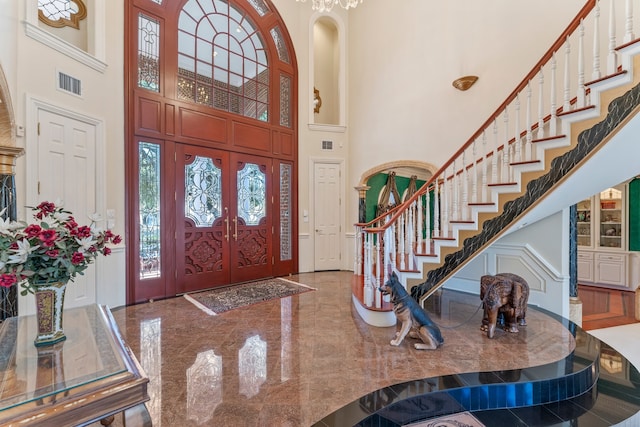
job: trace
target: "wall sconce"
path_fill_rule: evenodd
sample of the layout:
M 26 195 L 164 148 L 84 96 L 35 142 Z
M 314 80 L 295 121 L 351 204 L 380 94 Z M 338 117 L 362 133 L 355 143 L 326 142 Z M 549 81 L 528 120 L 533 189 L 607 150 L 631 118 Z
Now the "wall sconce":
M 313 98 L 314 112 L 315 114 L 319 114 L 320 110 L 320 108 L 322 105 L 322 100 L 319 93 L 319 90 L 314 87 L 314 94 Z
M 460 91 L 465 91 L 471 87 L 478 79 L 478 77 L 476 76 L 465 76 L 457 79 L 453 81 L 452 85 L 457 89 L 462 90 Z

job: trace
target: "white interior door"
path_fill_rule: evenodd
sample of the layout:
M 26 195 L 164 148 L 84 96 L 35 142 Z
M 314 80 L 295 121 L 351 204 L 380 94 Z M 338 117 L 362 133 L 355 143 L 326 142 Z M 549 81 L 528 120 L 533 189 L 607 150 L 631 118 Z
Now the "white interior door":
M 330 270 L 337 270 L 341 268 L 341 241 L 342 227 L 341 220 L 342 216 L 341 197 L 341 163 L 321 162 L 314 162 L 314 192 L 314 248 L 315 252 L 314 267 L 315 271 Z
M 38 175 L 37 192 L 37 200 L 31 202 L 36 204 L 44 201 L 55 202 L 61 200 L 65 209 L 71 211 L 79 225 L 86 225 L 90 223 L 89 216 L 97 212 L 96 199 L 96 125 L 49 111 L 38 109 L 38 165 L 35 169 Z M 65 297 L 65 307 L 67 308 L 96 303 L 96 276 L 95 265 L 91 265 L 82 276 L 77 276 L 74 282 L 67 286 Z M 32 221 L 31 212 L 27 212 L 27 220 Z

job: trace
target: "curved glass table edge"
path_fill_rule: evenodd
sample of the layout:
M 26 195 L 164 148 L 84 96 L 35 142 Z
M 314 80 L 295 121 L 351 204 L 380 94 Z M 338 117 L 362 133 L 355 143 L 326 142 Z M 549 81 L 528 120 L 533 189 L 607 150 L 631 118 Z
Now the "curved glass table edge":
M 99 305 L 89 305 L 65 310 L 63 321 L 73 314 L 81 312 L 88 315 L 88 319 L 91 324 L 90 328 L 96 340 L 96 349 L 103 358 L 99 361 L 102 369 L 71 378 L 65 378 L 64 369 L 55 373 L 58 377 L 55 384 L 46 384 L 42 387 L 4 398 L 0 392 L 0 412 L 31 402 L 43 400 L 47 398 L 70 390 L 77 387 L 85 387 L 109 378 L 119 382 L 121 376 L 128 374 L 130 367 L 126 359 L 122 357 L 123 350 L 121 337 L 115 321 L 108 307 Z M 36 334 L 34 329 L 24 345 L 24 354 L 27 358 L 39 360 L 45 357 L 60 360 L 67 340 L 55 344 L 47 347 L 35 347 L 30 340 Z M 7 328 L 23 323 L 33 323 L 36 316 L 22 316 L 7 319 L 0 323 L 0 339 L 5 337 Z M 15 359 L 17 350 L 13 348 L 13 354 L 3 358 L 3 351 L 12 351 L 9 347 L 3 345 L 0 354 L 0 372 L 7 371 L 8 367 L 3 365 L 10 365 Z M 65 331 L 70 338 L 73 333 L 64 322 Z M 33 367 L 37 376 L 38 361 Z M 34 325 L 29 325 L 32 330 Z

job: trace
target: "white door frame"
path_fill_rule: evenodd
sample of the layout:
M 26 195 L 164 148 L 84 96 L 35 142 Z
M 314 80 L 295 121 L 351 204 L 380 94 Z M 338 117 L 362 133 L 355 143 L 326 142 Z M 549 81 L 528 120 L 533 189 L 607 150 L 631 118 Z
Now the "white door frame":
M 25 180 L 25 203 L 17 203 L 17 218 L 31 221 L 30 212 L 25 211 L 25 206 L 36 206 L 40 201 L 38 191 L 38 173 L 28 173 L 28 171 L 39 171 L 38 124 L 40 111 L 44 111 L 88 124 L 95 128 L 95 194 L 96 212 L 100 213 L 105 219 L 106 203 L 106 162 L 105 133 L 104 121 L 50 102 L 39 99 L 26 93 L 26 114 L 25 118 L 26 124 L 25 147 L 25 171 L 17 173 L 19 176 L 23 176 Z M 35 306 L 32 298 L 19 296 L 19 315 L 31 314 L 35 313 Z M 98 277 L 99 266 L 97 265 L 93 268 L 93 272 L 96 276 L 96 298 L 99 293 L 97 288 L 99 284 Z
M 314 270 L 316 265 L 315 242 L 316 237 L 315 228 L 315 184 L 314 180 L 315 176 L 315 168 L 316 164 L 335 164 L 339 166 L 340 172 L 339 184 L 340 192 L 339 196 L 341 203 L 341 207 L 339 215 L 340 229 L 339 235 L 340 247 L 340 253 L 344 256 L 345 247 L 344 243 L 345 229 L 345 220 L 346 216 L 345 209 L 345 190 L 344 186 L 345 166 L 345 159 L 331 158 L 310 157 L 309 162 L 309 195 L 310 217 L 309 227 L 314 253 Z M 345 269 L 344 265 L 349 257 L 341 256 L 340 269 Z

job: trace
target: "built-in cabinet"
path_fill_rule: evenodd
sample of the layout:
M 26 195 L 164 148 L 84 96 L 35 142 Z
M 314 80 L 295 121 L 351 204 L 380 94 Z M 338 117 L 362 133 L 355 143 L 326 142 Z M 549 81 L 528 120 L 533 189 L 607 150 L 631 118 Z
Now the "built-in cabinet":
M 588 199 L 580 201 L 577 205 L 578 283 L 585 284 L 607 285 L 635 289 L 635 266 L 636 254 L 629 251 L 628 238 L 628 211 L 627 207 L 628 193 L 628 187 L 627 182 L 604 190 Z

